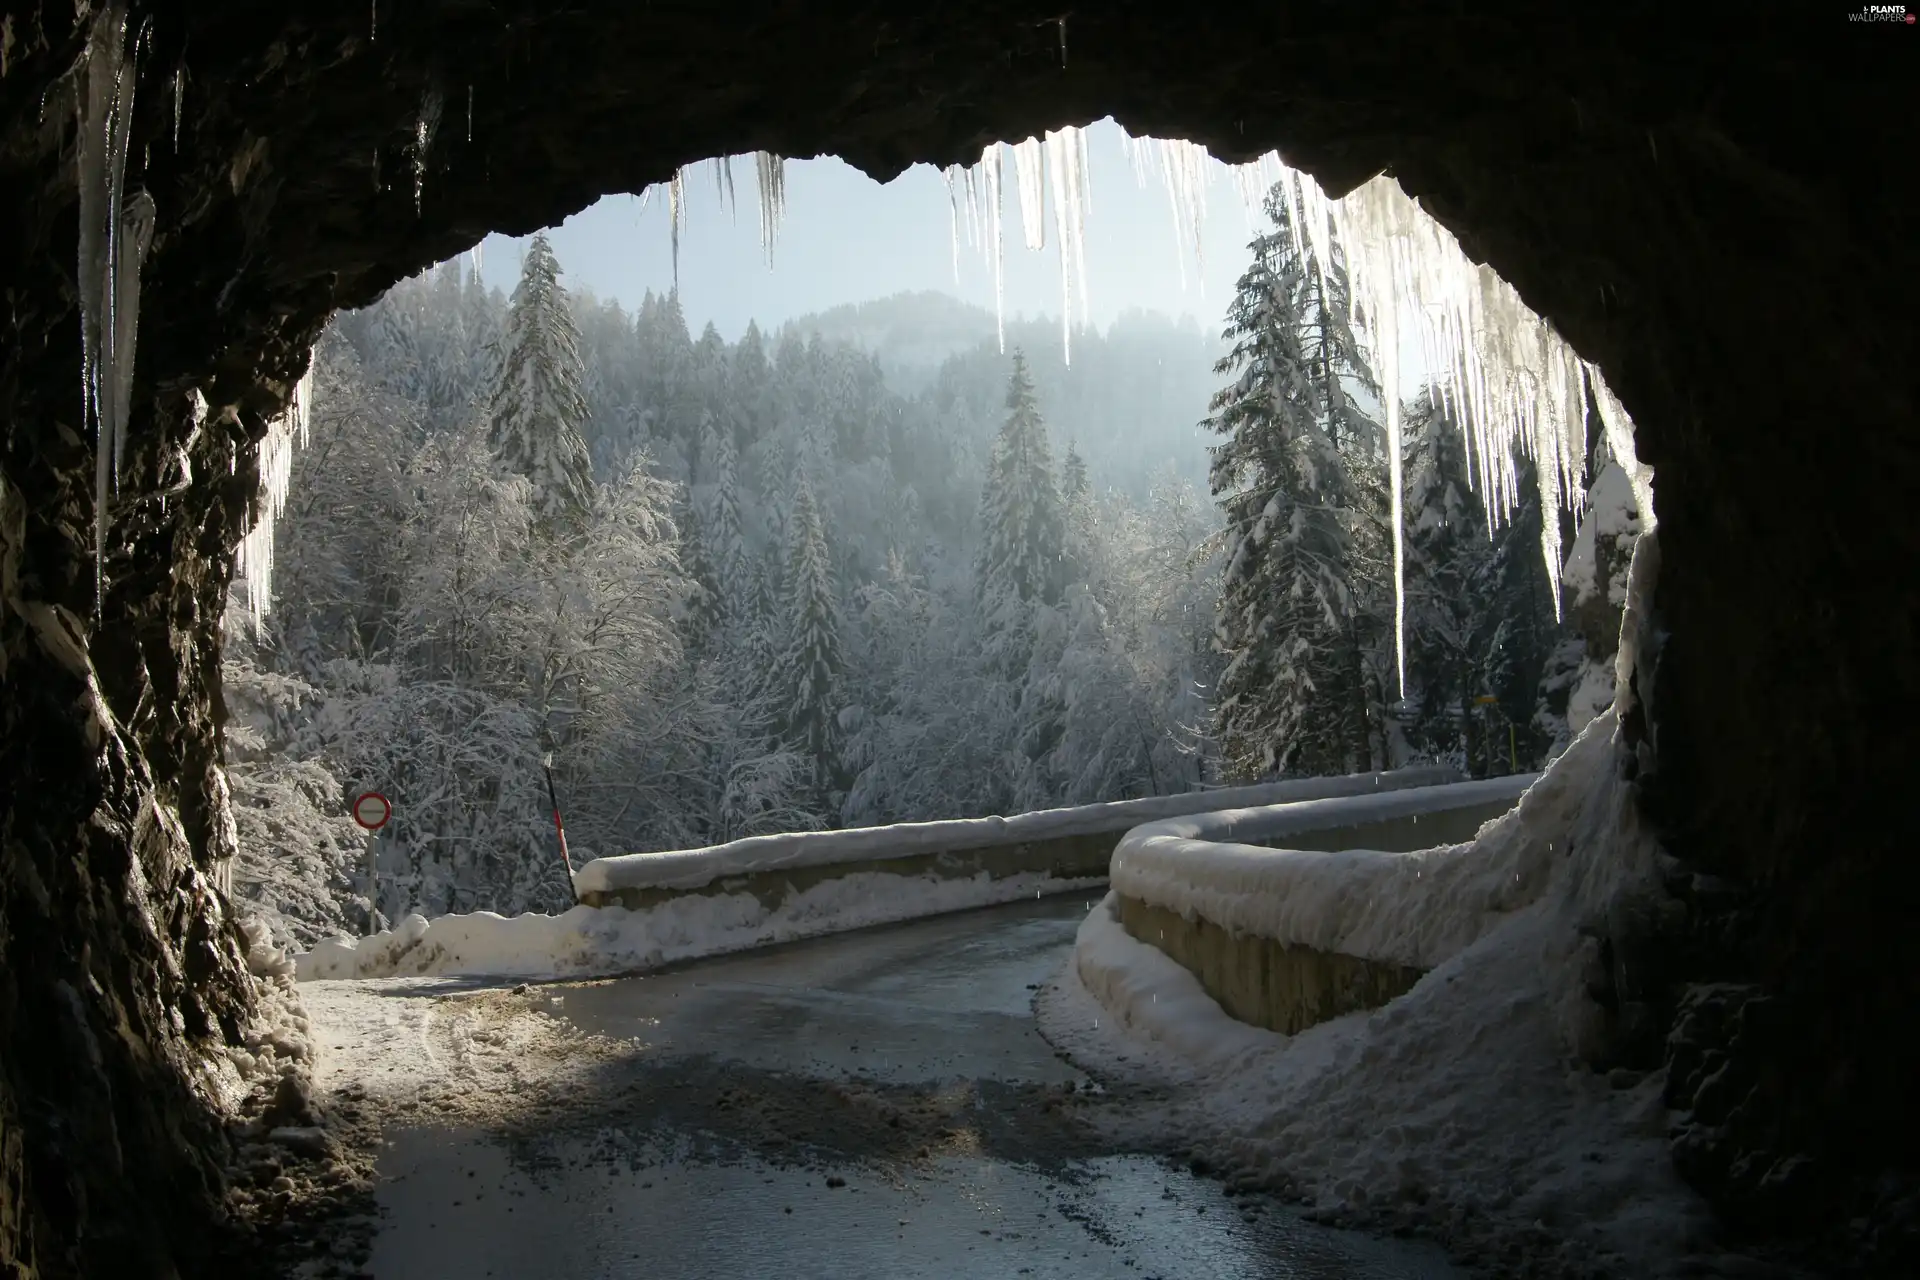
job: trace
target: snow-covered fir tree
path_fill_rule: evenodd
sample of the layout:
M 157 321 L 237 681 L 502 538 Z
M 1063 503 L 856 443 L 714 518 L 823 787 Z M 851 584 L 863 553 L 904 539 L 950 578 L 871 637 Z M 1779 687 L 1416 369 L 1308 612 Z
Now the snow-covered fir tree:
M 1214 396 L 1206 426 L 1227 438 L 1213 450 L 1212 485 L 1226 516 L 1226 567 L 1217 616 L 1217 641 L 1226 660 L 1216 701 L 1216 726 L 1224 762 L 1235 776 L 1331 773 L 1369 767 L 1373 763 L 1353 548 L 1361 498 L 1340 445 L 1364 444 L 1376 434 L 1354 403 L 1349 385 L 1373 381 L 1348 329 L 1344 264 L 1337 256 L 1325 269 L 1294 244 L 1285 200 L 1270 196 L 1266 211 L 1276 226 L 1251 243 L 1253 261 L 1238 282 L 1225 333 L 1233 346 L 1215 370 L 1234 379 Z
M 528 246 L 521 277 L 509 307 L 497 382 L 488 406 L 489 441 L 502 467 L 530 480 L 532 513 L 543 531 L 574 536 L 583 529 L 594 502 L 592 467 L 583 429 L 588 415 L 579 350 L 580 336 L 560 279 L 560 267 L 544 234 L 535 234 Z
M 1058 605 L 1064 588 L 1064 522 L 1045 425 L 1041 418 L 1023 353 L 1016 349 L 1005 401 L 1006 416 L 990 453 L 980 509 L 981 544 L 976 563 L 976 586 L 988 617 L 1002 625 L 1016 625 L 1021 609 L 1032 604 Z
M 779 729 L 784 739 L 811 763 L 815 789 L 824 795 L 839 781 L 841 686 L 843 670 L 839 616 L 827 533 L 809 483 L 803 475 L 788 521 L 789 541 L 786 578 L 787 614 L 786 642 L 778 665 Z
M 707 420 L 701 452 L 706 481 L 707 505 L 702 525 L 706 540 L 706 554 L 722 587 L 722 614 L 738 613 L 747 596 L 746 582 L 751 566 L 747 550 L 740 502 L 738 455 L 731 423 L 716 413 Z
M 1070 504 L 1086 497 L 1089 491 L 1089 483 L 1086 465 L 1073 442 L 1069 442 L 1063 465 L 1061 492 L 1063 499 Z

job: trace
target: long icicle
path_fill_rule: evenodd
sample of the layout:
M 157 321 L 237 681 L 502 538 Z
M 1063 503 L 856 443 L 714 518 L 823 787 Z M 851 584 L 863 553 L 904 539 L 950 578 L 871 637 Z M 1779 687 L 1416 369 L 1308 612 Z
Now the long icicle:
M 83 84 L 77 96 L 76 176 L 79 193 L 77 288 L 82 331 L 83 424 L 91 419 L 95 438 L 95 616 L 103 605 L 110 496 L 124 454 L 137 326 L 139 274 L 153 223 L 153 201 L 143 193 L 132 208 L 123 209 L 124 178 L 137 72 L 127 49 L 127 19 L 124 5 L 114 4 L 101 11 L 90 31 Z
M 1070 236 L 1071 216 L 1067 172 L 1069 165 L 1067 157 L 1071 142 L 1062 131 L 1050 131 L 1044 140 L 1047 157 L 1046 169 L 1050 181 L 1061 275 L 1061 309 L 1063 364 L 1071 365 L 1071 332 L 1075 298 L 1073 286 L 1073 256 Z
M 764 151 L 755 152 L 756 175 L 758 182 L 762 246 L 768 265 L 772 265 L 774 243 L 785 207 L 784 160 L 779 155 Z
M 984 196 L 987 206 L 994 287 L 997 343 L 999 352 L 1005 353 L 1004 294 L 1004 262 L 1002 168 L 1002 143 L 990 143 L 983 151 L 981 163 L 983 175 Z

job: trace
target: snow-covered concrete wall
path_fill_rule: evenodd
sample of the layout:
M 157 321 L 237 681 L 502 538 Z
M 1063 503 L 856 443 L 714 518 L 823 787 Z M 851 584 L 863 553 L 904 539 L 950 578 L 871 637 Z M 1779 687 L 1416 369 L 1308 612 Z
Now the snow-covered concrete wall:
M 1548 863 L 1509 840 L 1507 858 L 1470 857 L 1471 842 L 1484 824 L 1513 808 L 1537 774 L 1383 793 L 1214 812 L 1146 824 L 1127 833 L 1114 853 L 1111 870 L 1112 898 L 1102 907 L 1136 939 L 1157 947 L 1192 973 L 1223 1010 L 1246 1023 L 1289 1034 L 1356 1009 L 1377 1007 L 1410 990 L 1424 972 L 1475 939 L 1491 921 L 1523 905 L 1539 892 Z M 1097 959 L 1084 953 L 1078 963 L 1090 989 L 1110 988 L 1109 976 L 1086 971 Z
M 1421 768 L 1332 778 L 1308 779 L 1034 812 L 1022 815 L 752 837 L 705 848 L 614 856 L 594 860 L 579 870 L 574 881 L 583 904 L 637 909 L 682 893 L 752 891 L 775 906 L 790 885 L 800 890 L 834 876 L 869 871 L 968 879 L 984 870 L 994 877 L 1033 872 L 1105 875 L 1108 858 L 1122 834 L 1141 824 L 1224 809 L 1276 805 L 1338 797 L 1369 797 L 1410 788 L 1427 788 L 1457 781 L 1458 774 L 1443 768 Z
M 371 938 L 328 938 L 295 959 L 300 980 L 417 975 L 567 977 L 639 971 L 670 962 L 1098 885 L 1106 881 L 1111 850 L 1129 826 L 1228 804 L 1263 804 L 1335 796 L 1366 798 L 1449 782 L 1457 775 L 1441 768 L 1272 784 L 974 820 L 759 837 L 708 848 L 598 859 L 575 876 L 583 905 L 559 915 L 503 917 L 487 912 L 429 918 L 416 915 Z

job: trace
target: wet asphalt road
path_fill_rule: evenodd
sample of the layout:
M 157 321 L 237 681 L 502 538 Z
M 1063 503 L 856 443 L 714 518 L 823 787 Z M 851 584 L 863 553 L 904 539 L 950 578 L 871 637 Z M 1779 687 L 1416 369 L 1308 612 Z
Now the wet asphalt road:
M 1088 1117 L 1123 1104 L 1057 1056 L 1036 1031 L 1030 1009 L 1034 989 L 1059 971 L 1089 900 L 1077 895 L 937 918 L 708 961 L 645 978 L 549 988 L 558 1012 L 584 1030 L 646 1042 L 645 1065 L 581 1098 L 578 1123 L 544 1133 L 411 1129 L 389 1132 L 377 1195 L 382 1214 L 369 1269 L 384 1280 L 487 1277 L 840 1280 L 922 1277 L 1232 1277 L 1394 1280 L 1458 1276 L 1433 1248 L 1312 1226 L 1276 1202 L 1231 1197 L 1216 1185 L 1128 1144 Z

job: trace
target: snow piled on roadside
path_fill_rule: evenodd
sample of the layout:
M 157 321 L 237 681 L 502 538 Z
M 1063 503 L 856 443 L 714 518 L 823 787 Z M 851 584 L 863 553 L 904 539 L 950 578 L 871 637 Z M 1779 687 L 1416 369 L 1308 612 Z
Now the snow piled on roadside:
M 1553 854 L 1552 840 L 1533 841 L 1528 833 L 1564 822 L 1580 799 L 1564 773 L 1537 781 L 1530 775 L 1290 806 L 1274 812 L 1233 812 L 1150 824 L 1129 832 L 1114 853 L 1110 878 L 1116 893 L 1190 917 L 1202 917 L 1236 934 L 1250 934 L 1297 946 L 1428 968 L 1460 950 L 1489 924 L 1534 899 L 1546 884 Z M 1284 849 L 1285 835 L 1343 825 L 1357 826 L 1516 799 L 1533 816 L 1524 821 L 1490 820 L 1477 842 L 1401 854 L 1360 849 L 1313 851 Z M 1223 842 L 1230 836 L 1271 839 L 1282 849 Z
M 1707 1211 L 1672 1171 L 1659 1073 L 1599 1075 L 1583 1064 L 1604 1043 L 1605 1018 L 1584 992 L 1599 948 L 1593 934 L 1611 904 L 1638 891 L 1657 851 L 1618 772 L 1614 712 L 1593 723 L 1519 806 L 1448 857 L 1462 864 L 1454 890 L 1437 883 L 1429 908 L 1459 942 L 1408 994 L 1380 1009 L 1336 1018 L 1292 1037 L 1257 1031 L 1228 1017 L 1176 963 L 1127 935 L 1104 903 L 1084 927 L 1063 987 L 1084 987 L 1128 1034 L 1131 1065 L 1156 1060 L 1167 1079 L 1181 1081 L 1195 1149 L 1227 1173 L 1291 1189 L 1326 1215 L 1433 1229 L 1461 1249 L 1521 1257 L 1529 1274 L 1667 1274 L 1709 1239 Z M 1392 957 L 1425 953 L 1436 935 L 1399 901 L 1322 899 L 1321 909 L 1350 914 L 1341 936 Z M 1048 1038 L 1093 1066 L 1113 1055 L 1112 1030 L 1085 1026 L 1071 999 L 1040 1002 Z M 1512 897 L 1493 903 L 1476 886 L 1470 859 L 1488 876 L 1519 875 Z
M 1103 879 L 1060 879 L 1036 871 L 993 880 L 985 871 L 967 880 L 858 872 L 829 880 L 793 896 L 770 912 L 750 893 L 688 894 L 647 909 L 577 907 L 558 915 L 530 914 L 509 918 L 486 912 L 438 917 L 407 916 L 395 929 L 361 939 L 329 938 L 295 958 L 299 980 L 409 976 L 455 976 L 557 979 L 613 974 L 654 968 L 665 963 L 1093 886 Z

